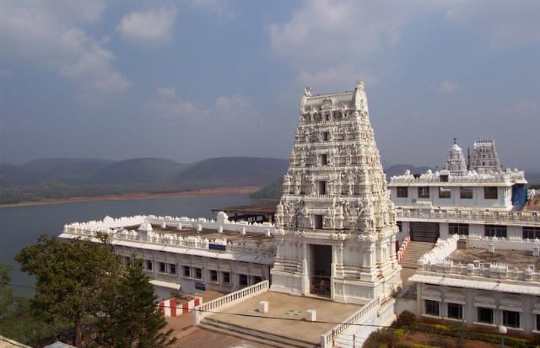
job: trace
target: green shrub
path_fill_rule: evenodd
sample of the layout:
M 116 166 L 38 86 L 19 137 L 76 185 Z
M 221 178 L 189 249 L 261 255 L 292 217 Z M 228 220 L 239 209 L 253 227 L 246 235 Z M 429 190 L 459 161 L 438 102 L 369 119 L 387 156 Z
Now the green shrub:
M 384 347 L 393 348 L 398 346 L 398 339 L 394 333 L 392 329 L 386 328 L 375 331 L 371 334 L 365 342 L 363 346 L 365 348 L 380 348 Z
M 394 323 L 393 327 L 400 328 L 408 328 L 412 329 L 412 328 L 416 327 L 417 321 L 416 317 L 414 313 L 407 311 L 403 311 L 398 317 Z

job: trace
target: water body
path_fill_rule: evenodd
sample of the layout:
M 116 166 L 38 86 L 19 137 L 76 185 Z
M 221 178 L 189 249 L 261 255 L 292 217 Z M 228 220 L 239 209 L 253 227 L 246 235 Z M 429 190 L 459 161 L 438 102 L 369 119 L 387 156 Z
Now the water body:
M 102 219 L 106 216 L 116 217 L 136 215 L 147 215 L 151 214 L 166 216 L 213 217 L 210 209 L 234 205 L 241 205 L 251 203 L 247 195 L 231 195 L 229 196 L 173 197 L 123 201 L 99 201 L 44 205 L 21 207 L 12 207 L 0 208 L 0 221 L 3 227 L 0 242 L 0 263 L 6 265 L 11 268 L 12 283 L 14 284 L 14 290 L 17 295 L 27 296 L 32 294 L 33 278 L 20 271 L 18 263 L 14 259 L 15 255 L 24 247 L 33 243 L 43 234 L 56 236 L 61 233 L 64 225 L 68 223 Z

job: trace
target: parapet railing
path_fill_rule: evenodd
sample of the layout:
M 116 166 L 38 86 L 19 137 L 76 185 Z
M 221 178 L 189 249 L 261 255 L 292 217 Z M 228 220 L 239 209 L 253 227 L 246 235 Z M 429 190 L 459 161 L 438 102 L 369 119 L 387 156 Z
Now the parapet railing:
M 451 220 L 462 221 L 466 220 L 479 221 L 496 224 L 506 224 L 510 223 L 540 225 L 540 212 L 532 211 L 498 211 L 475 209 L 465 208 L 453 209 L 433 208 L 429 209 L 403 208 L 396 208 L 396 214 L 398 219 L 409 218 L 443 220 Z
M 404 184 L 440 183 L 444 184 L 451 183 L 460 183 L 464 184 L 481 183 L 497 183 L 501 182 L 505 183 L 509 183 L 513 180 L 525 180 L 524 171 L 506 171 L 504 172 L 489 174 L 477 174 L 479 173 L 464 175 L 451 175 L 448 181 L 440 181 L 440 175 L 436 173 L 425 173 L 417 177 L 411 174 L 407 175 L 407 174 L 394 176 L 389 180 L 389 185 L 398 184 Z
M 447 261 L 442 263 L 421 265 L 418 271 L 435 273 L 439 275 L 444 274 L 449 274 L 467 277 L 480 277 L 494 279 L 498 279 L 520 281 L 531 281 L 540 282 L 540 273 L 536 272 L 533 267 L 525 270 L 521 270 L 509 267 L 509 265 L 500 263 L 472 263 L 466 264 Z
M 215 241 L 197 236 L 182 237 L 174 233 L 158 232 L 144 232 L 133 230 L 123 230 L 112 233 L 109 231 L 95 231 L 72 227 L 65 227 L 64 233 L 84 237 L 96 237 L 98 232 L 107 233 L 111 241 L 124 241 L 174 247 L 182 247 L 192 249 L 206 250 L 206 251 L 245 254 L 252 254 L 267 257 L 272 257 L 274 250 L 273 245 L 271 241 L 262 242 L 248 241 L 229 241 L 225 239 L 221 239 Z
M 202 319 L 211 314 L 222 310 L 237 303 L 241 302 L 247 299 L 258 295 L 269 290 L 269 280 L 265 280 L 250 286 L 231 293 L 195 307 L 194 312 L 194 324 L 198 325 Z
M 397 259 L 400 264 L 404 255 L 408 245 L 410 241 L 410 237 L 408 236 L 406 237 L 405 237 L 402 243 L 397 252 Z
M 339 336 L 347 329 L 353 325 L 360 323 L 369 315 L 371 311 L 379 309 L 380 298 L 377 298 L 372 300 L 365 305 L 359 310 L 337 325 L 325 333 L 321 335 L 320 342 L 321 348 L 330 348 L 334 347 L 335 340 Z

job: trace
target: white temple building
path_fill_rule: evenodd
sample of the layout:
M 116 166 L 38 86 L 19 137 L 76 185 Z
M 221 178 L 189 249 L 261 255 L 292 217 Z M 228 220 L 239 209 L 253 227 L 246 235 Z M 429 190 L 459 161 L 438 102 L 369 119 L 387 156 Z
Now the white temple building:
M 85 238 L 97 241 L 97 233 L 107 233 L 116 252 L 128 262 L 134 257 L 141 259 L 158 295 L 164 298 L 177 291 L 189 293 L 211 290 L 222 292 L 224 296 L 200 306 L 194 318 L 195 323 L 218 332 L 237 332 L 280 345 L 302 347 L 357 347 L 378 325 L 388 325 L 394 320 L 397 307 L 405 307 L 419 315 L 445 320 L 459 320 L 472 325 L 496 326 L 503 325 L 515 330 L 540 332 L 540 263 L 540 213 L 522 209 L 528 198 L 524 171 L 503 168 L 492 140 L 476 141 L 467 157 L 455 140 L 441 169 L 417 174 L 407 172 L 386 181 L 370 121 L 364 82 L 358 82 L 352 92 L 312 95 L 308 88 L 300 100 L 298 126 L 273 224 L 230 221 L 224 212 L 218 213 L 216 220 L 181 217 L 138 216 L 68 224 L 64 228 L 61 238 Z M 228 312 L 262 316 L 289 315 L 286 325 L 266 325 L 224 315 Z M 414 268 L 403 272 L 400 262 L 416 243 L 423 243 L 425 255 L 413 260 Z M 413 300 L 395 297 L 402 285 L 402 278 L 416 290 Z M 315 320 L 340 323 L 308 325 Z
M 272 290 L 299 295 L 315 294 L 330 297 L 333 301 L 364 303 L 367 299 L 387 297 L 400 286 L 399 267 L 394 250 L 397 230 L 394 211 L 386 186 L 386 182 L 368 114 L 368 106 L 363 82 L 359 82 L 353 92 L 312 96 L 308 89 L 300 102 L 300 119 L 290 160 L 289 168 L 283 182 L 282 196 L 276 211 L 276 241 L 277 251 L 272 272 Z
M 540 273 L 536 272 L 540 264 L 540 212 L 523 209 L 528 197 L 524 172 L 516 169 L 503 169 L 493 139 L 474 142 L 472 154 L 467 164 L 460 146 L 455 143 L 450 147 L 448 158 L 441 171 L 428 171 L 422 174 L 407 173 L 391 178 L 389 185 L 400 228 L 398 239 L 401 245 L 400 252 L 406 255 L 407 249 L 421 244 L 430 246 L 424 250 L 433 249 L 420 257 L 417 273 L 407 280 L 416 284 L 416 301 L 410 308 L 417 314 L 431 318 L 462 321 L 467 324 L 496 328 L 501 325 L 514 332 L 540 332 Z

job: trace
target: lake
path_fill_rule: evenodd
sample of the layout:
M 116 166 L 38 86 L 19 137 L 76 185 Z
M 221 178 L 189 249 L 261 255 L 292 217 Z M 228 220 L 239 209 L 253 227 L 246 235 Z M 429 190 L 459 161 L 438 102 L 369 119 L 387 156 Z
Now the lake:
M 22 248 L 35 242 L 41 234 L 56 236 L 61 233 L 64 225 L 68 223 L 102 219 L 106 216 L 117 217 L 135 215 L 159 215 L 199 217 L 213 217 L 211 209 L 227 206 L 248 204 L 252 201 L 245 195 L 231 195 L 229 196 L 177 197 L 158 198 L 124 201 L 98 201 L 16 207 L 10 207 L 0 208 L 0 221 L 4 227 L 0 244 L 0 263 L 8 265 L 11 269 L 13 288 L 17 295 L 28 296 L 32 293 L 33 278 L 19 271 L 19 265 L 13 258 Z

